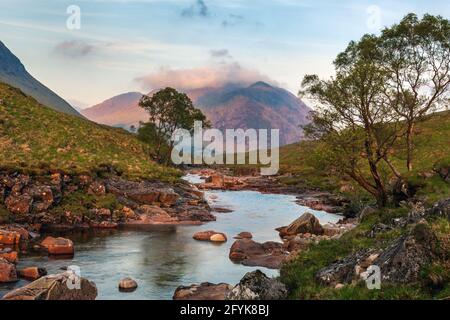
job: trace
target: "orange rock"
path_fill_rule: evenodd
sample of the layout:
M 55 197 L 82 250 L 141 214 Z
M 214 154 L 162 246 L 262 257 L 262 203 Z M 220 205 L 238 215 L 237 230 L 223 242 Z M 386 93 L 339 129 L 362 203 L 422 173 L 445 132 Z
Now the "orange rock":
M 227 241 L 227 237 L 223 234 L 222 233 L 218 233 L 213 235 L 212 235 L 209 240 L 212 242 L 225 242 Z
M 74 253 L 74 248 L 73 243 L 71 240 L 63 238 L 57 238 L 51 237 L 49 236 L 41 242 L 41 246 L 47 249 L 47 250 L 50 255 L 73 255 Z
M 4 230 L 0 230 L 0 244 L 9 245 L 14 245 L 19 244 L 21 236 L 20 233 L 19 233 L 15 231 Z
M 4 283 L 13 282 L 17 281 L 17 274 L 15 265 L 11 263 L 4 259 L 0 258 L 0 283 Z
M 2 258 L 8 261 L 8 262 L 16 264 L 18 261 L 18 253 L 15 251 L 12 251 L 8 252 L 0 252 L 0 258 Z
M 18 273 L 19 277 L 24 278 L 30 280 L 36 280 L 42 277 L 43 276 L 47 275 L 47 271 L 45 269 L 41 268 L 33 267 L 28 267 L 30 268 L 25 268 L 18 271 Z
M 193 235 L 193 239 L 200 241 L 209 241 L 212 235 L 217 234 L 217 232 L 213 231 L 204 231 L 202 232 L 198 232 Z

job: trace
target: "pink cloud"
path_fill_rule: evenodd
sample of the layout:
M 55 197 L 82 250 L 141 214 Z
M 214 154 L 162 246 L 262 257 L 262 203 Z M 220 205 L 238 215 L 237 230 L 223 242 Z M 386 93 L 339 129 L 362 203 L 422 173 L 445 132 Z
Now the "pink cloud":
M 276 85 L 278 84 L 265 75 L 256 70 L 248 69 L 243 67 L 237 63 L 230 63 L 213 66 L 188 69 L 173 69 L 164 67 L 156 72 L 134 79 L 140 83 L 145 90 L 151 90 L 166 87 L 173 87 L 179 89 L 189 90 L 210 87 L 216 88 L 231 83 L 235 84 L 248 85 L 252 84 L 258 81 L 264 81 Z

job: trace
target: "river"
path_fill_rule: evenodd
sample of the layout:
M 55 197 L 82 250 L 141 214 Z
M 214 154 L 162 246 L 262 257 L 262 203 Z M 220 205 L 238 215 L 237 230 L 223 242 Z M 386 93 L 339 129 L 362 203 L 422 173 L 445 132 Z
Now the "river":
M 270 276 L 277 276 L 279 271 L 262 268 L 247 267 L 231 262 L 228 257 L 234 236 L 243 231 L 250 231 L 257 242 L 271 241 L 280 241 L 278 234 L 274 229 L 281 226 L 287 225 L 307 211 L 311 212 L 324 224 L 328 222 L 336 222 L 342 217 L 296 205 L 295 196 L 266 194 L 252 191 L 209 191 L 204 194 L 212 206 L 229 208 L 235 211 L 228 213 L 216 213 L 217 221 L 199 226 L 158 226 L 135 230 L 110 230 L 102 232 L 88 232 L 64 235 L 75 242 L 75 255 L 73 259 L 57 260 L 42 256 L 22 255 L 18 267 L 34 266 L 45 267 L 49 273 L 60 273 L 62 268 L 73 265 L 80 267 L 81 275 L 96 283 L 98 290 L 98 299 L 170 299 L 178 286 L 204 282 L 237 284 L 245 273 L 258 269 Z M 194 233 L 206 230 L 212 230 L 225 233 L 228 237 L 228 242 L 221 244 L 195 241 L 192 237 Z M 131 293 L 123 293 L 118 291 L 118 282 L 125 277 L 131 277 L 137 281 L 139 286 L 137 290 Z M 25 285 L 26 281 L 22 280 L 14 284 L 0 285 L 0 296 L 12 289 Z M 189 175 L 184 178 L 194 183 L 200 181 L 197 176 Z

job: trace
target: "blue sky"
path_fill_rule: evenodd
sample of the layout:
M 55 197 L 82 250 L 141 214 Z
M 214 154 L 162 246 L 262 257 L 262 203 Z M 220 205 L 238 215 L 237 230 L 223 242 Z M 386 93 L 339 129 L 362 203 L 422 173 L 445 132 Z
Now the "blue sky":
M 229 81 L 250 82 L 257 79 L 266 80 L 295 92 L 299 89 L 300 81 L 304 74 L 315 73 L 325 77 L 331 75 L 333 58 L 353 39 L 357 39 L 365 33 L 376 33 L 384 26 L 397 22 L 408 12 L 440 14 L 450 19 L 450 2 L 446 0 L 427 1 L 419 0 L 378 1 L 352 0 L 126 0 L 0 0 L 0 38 L 22 61 L 33 75 L 64 98 L 79 105 L 89 106 L 121 93 L 132 91 L 146 92 L 163 85 L 172 85 L 180 87 L 198 87 L 206 85 L 217 85 Z M 81 10 L 81 29 L 69 30 L 65 24 L 68 18 L 67 9 L 71 5 L 77 5 Z

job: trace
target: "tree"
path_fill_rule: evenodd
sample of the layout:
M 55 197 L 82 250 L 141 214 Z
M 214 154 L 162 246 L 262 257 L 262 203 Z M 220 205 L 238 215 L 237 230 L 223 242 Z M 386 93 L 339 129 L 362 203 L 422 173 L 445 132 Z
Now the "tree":
M 139 106 L 145 109 L 149 114 L 149 122 L 144 124 L 140 134 L 141 138 L 148 141 L 153 141 L 156 157 L 161 161 L 168 162 L 173 148 L 173 141 L 170 140 L 172 135 L 177 129 L 181 129 L 193 130 L 195 121 L 202 121 L 204 126 L 210 125 L 205 116 L 200 110 L 195 108 L 191 100 L 187 95 L 169 87 L 159 91 L 151 96 L 144 95 L 139 102 Z
M 389 74 L 388 89 L 388 94 L 391 98 L 391 105 L 406 123 L 405 130 L 407 157 L 407 168 L 410 172 L 413 168 L 414 133 L 415 125 L 429 113 L 443 107 L 448 100 L 448 95 L 450 83 L 450 21 L 439 16 L 425 15 L 421 21 L 415 14 L 409 14 L 398 24 L 384 30 L 380 38 L 380 46 L 381 50 L 378 56 L 378 60 Z
M 315 111 L 312 115 L 312 123 L 305 127 L 305 132 L 309 137 L 322 140 L 330 150 L 330 161 L 337 170 L 353 179 L 363 188 L 375 197 L 379 207 L 385 207 L 388 201 L 388 192 L 382 170 L 382 165 L 386 164 L 394 175 L 399 176 L 399 171 L 390 163 L 389 157 L 392 147 L 399 137 L 399 123 L 398 118 L 385 94 L 385 84 L 387 80 L 387 74 L 379 66 L 376 58 L 379 53 L 378 40 L 375 36 L 365 36 L 358 42 L 351 42 L 345 52 L 340 54 L 334 63 L 336 76 L 330 80 L 321 80 L 315 75 L 306 76 L 303 81 L 301 94 L 307 95 L 316 102 Z

